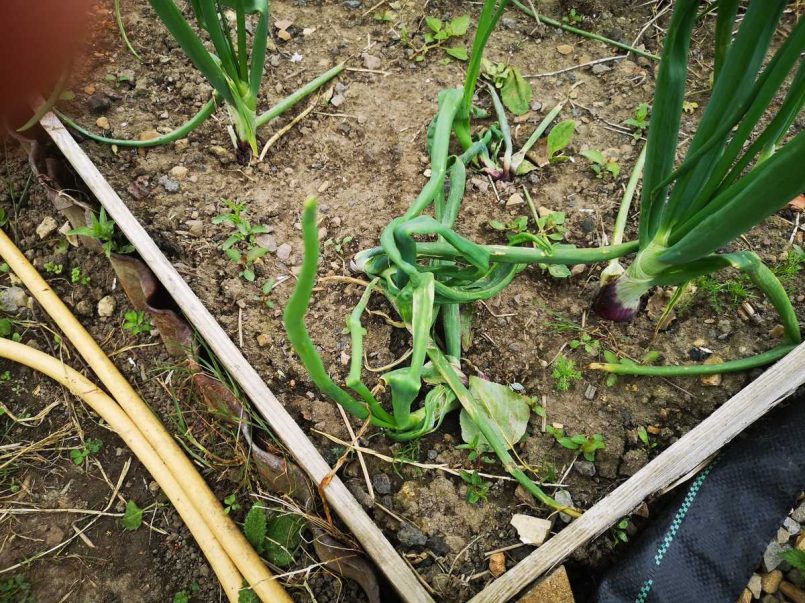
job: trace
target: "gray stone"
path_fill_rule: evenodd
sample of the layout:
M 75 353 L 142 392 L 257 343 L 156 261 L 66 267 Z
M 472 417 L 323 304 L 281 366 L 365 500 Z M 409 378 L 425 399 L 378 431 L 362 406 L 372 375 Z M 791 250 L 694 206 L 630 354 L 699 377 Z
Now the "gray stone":
M 20 309 L 27 307 L 29 299 L 24 290 L 19 287 L 14 286 L 1 290 L 0 291 L 0 310 L 11 313 L 15 313 Z
M 610 67 L 605 64 L 600 63 L 592 66 L 591 70 L 594 75 L 600 75 L 606 72 L 611 71 L 611 67 Z
M 255 242 L 261 247 L 267 249 L 270 253 L 276 252 L 278 248 L 275 237 L 270 234 L 262 234 L 255 237 Z
M 789 517 L 788 517 L 783 521 L 783 526 L 787 531 L 790 535 L 796 535 L 800 533 L 802 528 L 800 524 L 796 521 Z
M 581 475 L 587 477 L 591 477 L 595 476 L 596 472 L 596 468 L 593 462 L 579 460 L 574 463 L 574 469 Z
M 791 549 L 791 545 L 782 545 L 775 541 L 771 541 L 767 547 L 763 555 L 763 566 L 765 571 L 769 572 L 779 567 L 783 561 L 780 557 L 780 554 L 785 551 Z
M 573 505 L 573 501 L 570 493 L 566 490 L 559 490 L 554 497 L 556 501 L 560 504 L 565 506 L 572 507 Z M 572 519 L 570 516 L 564 513 L 560 513 L 559 518 L 565 523 L 569 523 Z
M 186 225 L 191 236 L 198 237 L 202 237 L 204 229 L 204 225 L 203 221 L 199 220 L 186 220 Z
M 101 92 L 96 92 L 88 97 L 87 102 L 90 111 L 95 114 L 102 114 L 108 111 L 111 106 L 111 102 L 108 96 Z
M 292 251 L 292 247 L 289 243 L 284 243 L 278 247 L 276 251 L 277 258 L 283 262 L 288 261 L 291 255 Z
M 425 546 L 427 542 L 427 537 L 421 530 L 407 523 L 404 523 L 397 533 L 397 538 L 401 544 L 408 547 Z
M 792 519 L 800 524 L 805 524 L 805 503 L 802 503 L 791 515 Z
M 168 193 L 175 193 L 179 191 L 180 187 L 179 182 L 165 175 L 159 177 L 158 181 Z
M 377 493 L 381 495 L 386 495 L 391 493 L 391 481 L 388 475 L 384 473 L 379 473 L 372 476 L 372 483 Z
M 592 400 L 594 399 L 597 392 L 597 388 L 594 386 L 590 384 L 588 384 L 585 390 L 584 397 L 588 400 Z

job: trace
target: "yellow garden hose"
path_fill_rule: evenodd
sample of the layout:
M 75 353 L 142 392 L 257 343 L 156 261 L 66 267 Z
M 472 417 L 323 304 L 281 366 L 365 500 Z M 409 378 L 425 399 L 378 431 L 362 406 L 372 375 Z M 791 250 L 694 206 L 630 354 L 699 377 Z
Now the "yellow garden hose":
M 88 405 L 115 431 L 141 462 L 166 494 L 199 545 L 219 579 L 230 602 L 237 602 L 242 583 L 242 576 L 211 531 L 198 511 L 193 505 L 165 463 L 147 441 L 137 427 L 116 402 L 81 374 L 58 359 L 23 344 L 0 338 L 0 357 L 22 364 L 48 376 L 64 386 Z
M 291 599 L 282 586 L 274 578 L 234 522 L 224 513 L 223 508 L 204 480 L 159 420 L 66 306 L 4 232 L 0 229 L 0 255 L 49 315 L 87 363 L 122 409 L 131 419 L 154 450 L 158 453 L 198 512 L 205 520 L 217 540 L 257 595 L 266 603 L 291 603 Z

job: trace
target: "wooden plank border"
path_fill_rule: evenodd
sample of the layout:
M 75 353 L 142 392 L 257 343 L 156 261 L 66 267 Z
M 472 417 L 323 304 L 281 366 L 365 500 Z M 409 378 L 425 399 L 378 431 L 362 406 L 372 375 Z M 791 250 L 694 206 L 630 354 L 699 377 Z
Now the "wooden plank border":
M 534 580 L 561 562 L 574 551 L 602 533 L 623 517 L 631 513 L 646 498 L 671 484 L 697 467 L 805 382 L 805 344 L 801 344 L 723 405 L 611 493 L 588 510 L 579 518 L 474 597 L 469 603 L 502 603 L 511 599 Z
M 289 451 L 298 465 L 318 484 L 328 475 L 331 469 L 316 448 L 230 338 L 167 259 L 111 186 L 66 129 L 56 115 L 49 111 L 39 122 L 126 237 L 207 343 Z M 431 603 L 432 599 L 414 573 L 336 475 L 325 489 L 325 494 L 330 505 L 349 528 L 368 554 L 404 600 L 411 603 Z

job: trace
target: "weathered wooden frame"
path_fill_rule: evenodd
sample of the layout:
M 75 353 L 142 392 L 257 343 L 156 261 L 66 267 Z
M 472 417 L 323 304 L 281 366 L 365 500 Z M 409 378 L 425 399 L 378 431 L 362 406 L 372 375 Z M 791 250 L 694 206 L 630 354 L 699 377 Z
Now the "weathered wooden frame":
M 802 344 L 729 400 L 707 418 L 571 524 L 471 599 L 470 603 L 501 603 L 515 597 L 530 583 L 561 562 L 577 548 L 587 543 L 633 511 L 647 498 L 694 471 L 725 445 L 805 382 L 805 344 Z M 317 485 L 329 474 L 330 468 L 315 447 L 236 346 L 170 263 L 92 162 L 53 113 L 47 113 L 40 123 L 162 284 L 215 353 L 298 463 Z M 325 490 L 328 502 L 406 602 L 428 602 L 432 599 L 417 577 L 339 479 L 335 477 Z

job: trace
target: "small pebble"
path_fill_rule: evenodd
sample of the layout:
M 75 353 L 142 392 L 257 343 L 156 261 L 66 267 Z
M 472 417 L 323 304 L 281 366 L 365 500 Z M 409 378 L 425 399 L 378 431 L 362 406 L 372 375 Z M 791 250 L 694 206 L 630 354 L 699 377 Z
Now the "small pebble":
M 506 558 L 504 552 L 497 552 L 489 556 L 489 570 L 491 575 L 495 578 L 497 578 L 504 574 L 506 570 Z
M 110 296 L 105 296 L 99 300 L 97 308 L 98 314 L 101 317 L 109 317 L 113 315 L 116 308 L 116 301 L 114 297 Z
M 588 400 L 592 400 L 596 397 L 597 389 L 594 385 L 588 384 L 585 390 L 584 397 Z
M 754 572 L 751 577 L 747 586 L 752 595 L 755 599 L 759 599 L 761 595 L 762 584 L 761 576 Z
M 391 493 L 391 481 L 388 475 L 384 473 L 379 473 L 372 476 L 372 484 L 378 494 L 382 495 L 386 495 Z
M 188 174 L 188 168 L 184 166 L 178 165 L 170 169 L 169 173 L 172 178 L 176 180 L 182 180 L 186 178 Z
M 792 548 L 787 545 L 782 545 L 775 541 L 771 541 L 767 547 L 763 555 L 763 567 L 766 572 L 770 572 L 780 566 L 782 562 L 780 555 L 783 552 Z
M 15 286 L 0 290 L 0 310 L 11 313 L 15 313 L 20 309 L 26 307 L 29 301 L 28 296 L 22 288 Z
M 165 175 L 159 176 L 158 182 L 164 187 L 165 191 L 172 194 L 178 192 L 180 187 L 179 183 L 175 180 Z
M 801 531 L 801 527 L 799 523 L 790 517 L 788 517 L 783 521 L 783 525 L 790 535 L 798 535 Z
M 404 546 L 410 547 L 425 546 L 427 539 L 426 535 L 419 529 L 407 523 L 404 523 L 397 533 L 397 540 Z
M 107 117 L 104 116 L 100 116 L 96 121 L 96 125 L 103 130 L 108 130 L 111 128 L 110 123 Z
M 277 258 L 283 262 L 288 261 L 291 255 L 292 251 L 292 247 L 289 243 L 284 243 L 278 247 L 276 251 Z
M 596 472 L 595 463 L 588 461 L 580 461 L 582 460 L 574 462 L 573 468 L 581 475 L 587 477 L 591 477 L 595 476 Z
M 763 575 L 761 579 L 761 585 L 763 592 L 771 594 L 776 593 L 783 578 L 783 574 L 780 570 L 776 569 Z
M 565 506 L 572 507 L 573 503 L 571 495 L 567 490 L 559 490 L 555 495 L 555 500 L 560 504 Z M 572 520 L 571 516 L 564 513 L 560 513 L 559 516 L 564 523 L 568 523 Z
M 108 96 L 103 93 L 97 92 L 88 96 L 87 103 L 90 111 L 95 114 L 102 114 L 109 110 L 111 106 L 111 102 Z
M 791 515 L 792 519 L 800 524 L 805 524 L 805 503 L 803 503 L 797 507 Z
M 514 207 L 524 205 L 525 201 L 519 193 L 515 193 L 509 197 L 505 204 L 506 207 Z
M 42 221 L 36 228 L 36 233 L 40 239 L 44 239 L 58 228 L 58 224 L 54 218 L 50 216 L 46 216 Z

